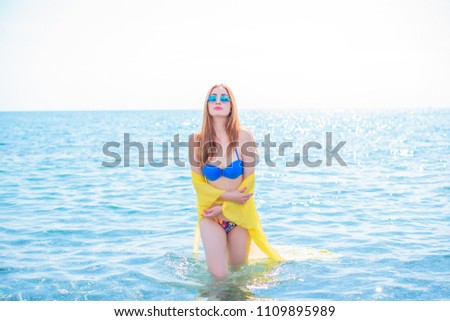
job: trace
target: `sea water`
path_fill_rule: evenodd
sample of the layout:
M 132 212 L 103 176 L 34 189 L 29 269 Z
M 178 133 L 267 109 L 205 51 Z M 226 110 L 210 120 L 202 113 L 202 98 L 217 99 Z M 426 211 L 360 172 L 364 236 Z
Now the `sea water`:
M 450 300 L 450 109 L 429 109 L 417 110 L 373 111 L 240 111 L 241 123 L 253 132 L 261 158 L 256 170 L 255 200 L 266 235 L 273 246 L 280 249 L 288 247 L 331 251 L 337 257 L 329 259 L 305 256 L 279 263 L 261 260 L 230 273 L 227 280 L 217 283 L 209 276 L 202 248 L 198 257 L 192 254 L 193 231 L 196 222 L 195 193 L 191 181 L 187 148 L 180 148 L 180 162 L 175 162 L 174 148 L 170 144 L 178 133 L 180 141 L 187 141 L 189 135 L 201 128 L 202 110 L 153 111 L 1 112 L 0 121 L 0 300 Z M 338 152 L 345 165 L 332 158 L 330 167 L 326 163 L 326 132 L 331 133 L 331 148 L 345 142 Z M 124 134 L 133 142 L 140 142 L 144 150 L 144 166 L 139 166 L 138 146 L 129 149 L 129 166 L 125 165 Z M 311 167 L 303 163 L 304 146 L 310 142 L 319 143 L 322 148 L 310 147 L 308 157 L 310 161 L 323 160 L 319 166 Z M 106 143 L 121 144 L 108 149 L 120 155 L 120 165 L 113 167 L 103 165 L 115 160 L 103 152 Z M 155 167 L 148 164 L 148 142 L 153 143 L 153 161 L 167 162 L 167 166 Z M 276 146 L 266 150 L 261 144 L 267 136 Z M 285 166 L 295 159 L 295 152 L 301 155 L 298 166 Z M 282 156 L 278 147 L 284 142 L 292 142 Z M 168 142 L 168 156 L 163 155 L 163 142 Z

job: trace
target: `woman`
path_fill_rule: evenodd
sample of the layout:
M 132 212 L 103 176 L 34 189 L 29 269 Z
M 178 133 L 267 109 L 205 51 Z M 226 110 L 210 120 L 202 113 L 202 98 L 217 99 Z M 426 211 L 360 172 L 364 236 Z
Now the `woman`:
M 190 151 L 195 158 L 191 167 L 194 177 L 201 175 L 207 184 L 203 183 L 208 193 L 218 192 L 216 201 L 208 208 L 200 208 L 197 200 L 197 207 L 199 211 L 199 225 L 201 238 L 209 271 L 216 279 L 223 279 L 227 276 L 228 265 L 234 268 L 247 263 L 252 239 L 251 235 L 256 229 L 248 229 L 228 219 L 223 212 L 224 202 L 239 204 L 246 204 L 250 199 L 254 209 L 253 212 L 257 215 L 253 200 L 251 200 L 253 193 L 245 193 L 247 187 L 240 187 L 241 183 L 248 177 L 254 175 L 255 165 L 256 145 L 250 131 L 241 127 L 233 94 L 229 87 L 223 84 L 213 86 L 208 92 L 203 115 L 202 130 L 194 135 L 194 142 L 190 141 Z M 197 186 L 203 182 L 197 178 L 196 192 L 198 198 L 200 191 L 206 190 Z M 253 234 L 262 233 L 258 218 L 258 224 L 259 230 Z M 243 211 L 241 217 L 247 214 Z

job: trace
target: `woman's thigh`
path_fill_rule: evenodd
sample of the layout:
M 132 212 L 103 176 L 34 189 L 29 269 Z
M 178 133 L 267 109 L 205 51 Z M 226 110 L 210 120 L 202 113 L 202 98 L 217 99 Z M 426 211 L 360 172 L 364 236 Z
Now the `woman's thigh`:
M 220 278 L 224 278 L 227 273 L 228 258 L 227 255 L 227 237 L 223 228 L 211 218 L 204 218 L 200 220 L 200 229 L 202 242 L 209 271 L 214 276 Z
M 231 230 L 228 234 L 228 239 L 229 263 L 230 265 L 235 266 L 248 263 L 248 257 L 250 248 L 251 240 L 248 230 L 240 226 L 237 226 Z

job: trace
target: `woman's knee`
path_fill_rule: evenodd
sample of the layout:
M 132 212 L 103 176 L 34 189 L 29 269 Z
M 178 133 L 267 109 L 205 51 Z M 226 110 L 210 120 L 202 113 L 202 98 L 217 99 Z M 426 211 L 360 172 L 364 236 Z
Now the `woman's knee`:
M 211 269 L 210 272 L 213 277 L 217 280 L 222 280 L 226 278 L 228 273 L 227 268 L 217 268 L 215 269 Z

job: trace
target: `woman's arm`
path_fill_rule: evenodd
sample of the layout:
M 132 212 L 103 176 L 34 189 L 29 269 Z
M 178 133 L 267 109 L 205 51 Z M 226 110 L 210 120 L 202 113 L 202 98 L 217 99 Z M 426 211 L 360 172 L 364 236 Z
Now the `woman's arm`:
M 202 217 L 217 217 L 221 216 L 223 220 L 224 217 L 222 215 L 222 205 L 214 205 L 214 203 L 211 207 L 203 211 Z
M 247 129 L 241 128 L 239 135 L 239 140 L 241 148 L 242 159 L 244 164 L 244 170 L 243 179 L 244 179 L 253 173 L 255 170 L 257 158 L 260 158 L 257 150 L 255 141 L 251 132 Z
M 194 142 L 198 142 L 198 138 L 199 134 L 197 131 L 195 134 L 194 132 L 193 140 L 189 139 L 189 157 L 191 169 L 195 172 L 201 175 L 203 175 L 202 171 L 201 170 L 200 163 L 197 159 L 197 148 L 200 148 L 194 146 Z
M 253 195 L 253 193 L 245 194 L 244 192 L 246 188 L 246 186 L 235 191 L 227 191 L 220 195 L 219 199 L 227 201 L 230 201 L 241 204 L 245 204 L 249 198 Z

